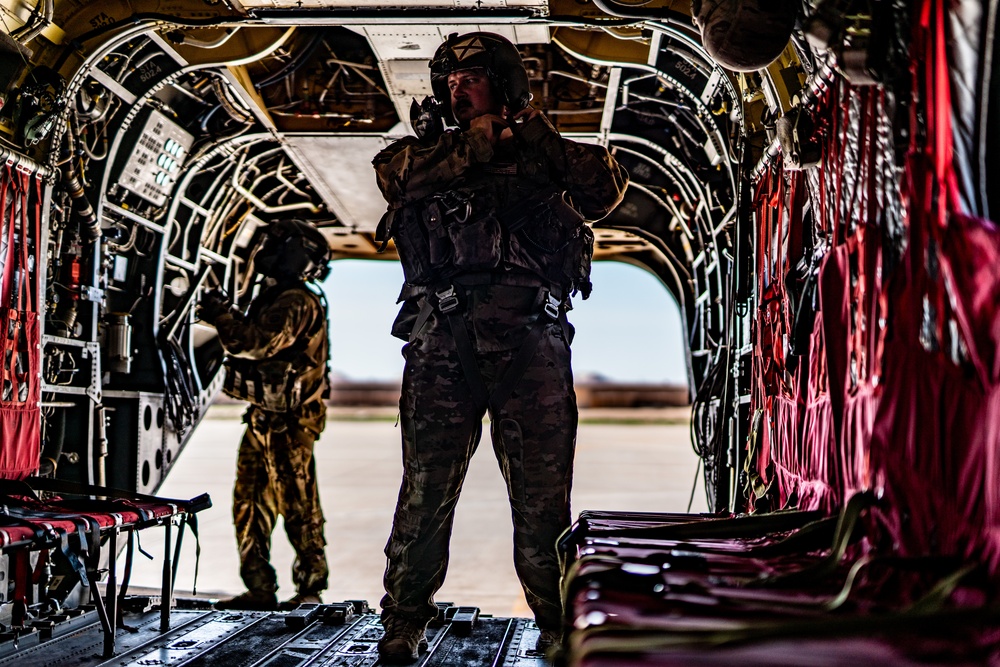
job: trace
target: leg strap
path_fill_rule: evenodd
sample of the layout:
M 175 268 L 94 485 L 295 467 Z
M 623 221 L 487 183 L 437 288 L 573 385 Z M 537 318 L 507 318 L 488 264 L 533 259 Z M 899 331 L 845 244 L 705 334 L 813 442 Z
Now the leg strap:
M 457 350 L 460 364 L 471 392 L 473 400 L 478 410 L 486 409 L 490 404 L 490 396 L 480 373 L 467 327 L 459 311 L 459 304 L 454 286 L 448 286 L 446 289 L 434 292 L 438 309 L 447 319 Z
M 532 326 L 516 355 L 490 394 L 480 372 L 466 324 L 458 309 L 459 303 L 453 285 L 434 292 L 438 310 L 447 318 L 462 368 L 477 408 L 488 409 L 492 418 L 496 418 L 514 390 L 531 362 L 547 325 L 553 321 L 560 322 L 565 329 L 565 314 L 560 310 L 561 300 L 548 288 L 540 288 L 535 306 L 541 308 L 542 313 Z

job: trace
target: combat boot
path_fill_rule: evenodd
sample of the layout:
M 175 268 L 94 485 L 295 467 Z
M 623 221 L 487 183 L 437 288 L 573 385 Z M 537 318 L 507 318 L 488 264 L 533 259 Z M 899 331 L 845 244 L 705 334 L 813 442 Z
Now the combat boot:
M 322 604 L 322 599 L 318 593 L 300 593 L 302 592 L 296 594 L 281 604 L 281 609 L 293 609 L 303 604 Z
M 540 628 L 539 633 L 534 650 L 538 653 L 544 655 L 555 647 L 560 647 L 562 640 L 562 633 L 558 630 Z
M 219 610 L 271 611 L 276 611 L 278 607 L 277 595 L 273 592 L 255 591 L 250 590 L 243 593 L 232 598 L 221 600 L 215 604 L 215 608 Z
M 416 661 L 419 657 L 420 652 L 425 651 L 428 645 L 424 629 L 426 624 L 417 622 L 394 614 L 390 614 L 381 620 L 385 633 L 378 643 L 378 650 L 381 662 L 387 664 L 409 664 Z

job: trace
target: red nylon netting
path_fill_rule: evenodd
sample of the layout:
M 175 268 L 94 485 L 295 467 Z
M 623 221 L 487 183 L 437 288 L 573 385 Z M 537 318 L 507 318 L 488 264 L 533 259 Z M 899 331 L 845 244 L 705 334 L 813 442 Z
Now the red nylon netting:
M 3 268 L 0 274 L 0 478 L 22 479 L 38 469 L 40 442 L 40 334 L 36 295 L 37 291 L 36 277 L 39 266 L 37 252 L 41 207 L 41 180 L 10 162 L 0 166 L 0 259 Z
M 884 99 L 878 88 L 853 88 L 843 82 L 831 91 L 817 117 L 829 119 L 819 130 L 824 140 L 824 157 L 811 176 L 774 165 L 759 183 L 754 212 L 759 229 L 757 277 L 762 303 L 754 318 L 753 412 L 759 411 L 747 468 L 772 504 L 833 511 L 856 491 L 871 490 L 885 499 L 874 512 L 875 537 L 902 555 L 947 554 L 988 562 L 994 575 L 1000 573 L 1000 276 L 1000 233 L 992 222 L 967 216 L 960 209 L 953 163 L 946 6 L 943 0 L 926 0 L 918 16 L 912 57 L 917 98 L 929 101 L 925 132 L 911 127 L 911 145 L 898 196 L 905 212 L 907 246 L 893 271 L 884 270 L 886 231 L 884 174 L 875 173 L 885 144 L 876 140 L 887 122 Z M 784 279 L 798 251 L 789 227 L 802 223 L 802 202 L 791 197 L 811 177 L 810 201 L 815 228 L 827 233 L 830 244 L 818 271 L 818 302 L 807 352 L 792 370 L 786 341 L 791 310 Z M 759 507 L 763 499 L 751 493 L 748 508 Z

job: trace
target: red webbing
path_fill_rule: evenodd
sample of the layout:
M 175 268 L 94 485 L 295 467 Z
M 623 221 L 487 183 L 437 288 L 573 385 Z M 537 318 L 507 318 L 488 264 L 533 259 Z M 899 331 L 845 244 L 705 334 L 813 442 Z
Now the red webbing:
M 1000 576 L 1000 369 L 997 362 L 1000 345 L 1000 237 L 995 223 L 966 216 L 960 208 L 953 162 L 949 68 L 947 53 L 948 5 L 941 0 L 925 0 L 915 34 L 913 80 L 921 99 L 927 100 L 926 144 L 910 146 L 903 196 L 908 205 L 910 243 L 888 304 L 892 304 L 892 337 L 885 342 L 884 393 L 876 416 L 872 447 L 874 474 L 883 484 L 890 507 L 879 514 L 880 523 L 902 554 L 947 554 L 987 563 L 994 577 Z M 915 111 L 912 126 L 919 129 Z
M 34 511 L 67 516 L 67 518 L 56 518 L 52 516 L 40 516 L 36 518 L 22 518 L 21 521 L 31 525 L 0 526 L 0 548 L 21 544 L 30 545 L 34 540 L 36 529 L 42 528 L 44 533 L 54 538 L 60 534 L 71 534 L 76 532 L 78 523 L 72 517 L 86 517 L 95 521 L 101 529 L 114 526 L 129 527 L 149 521 L 175 515 L 185 511 L 182 506 L 171 504 L 140 502 L 118 499 L 114 501 L 117 511 L 112 512 L 84 511 L 76 510 L 72 501 L 63 502 L 56 499 L 50 502 L 40 502 L 25 498 L 23 503 L 17 507 L 29 514 Z M 135 507 L 134 510 L 123 508 L 122 505 Z
M 2 526 L 0 530 L 0 549 L 22 544 L 29 547 L 34 541 L 35 530 L 27 526 Z M 79 516 L 94 519 L 101 528 L 105 528 L 114 526 L 127 527 L 140 523 L 141 518 L 137 513 L 123 512 L 116 515 L 91 513 L 80 513 Z M 34 524 L 44 529 L 54 537 L 63 534 L 73 534 L 77 529 L 77 525 L 72 519 L 38 519 Z M 157 517 L 169 516 L 177 513 L 164 507 L 162 512 Z
M 37 273 L 40 269 L 38 249 L 41 208 L 41 184 L 39 179 L 20 167 L 9 162 L 0 166 L 0 238 L 6 239 L 0 286 L 0 478 L 22 479 L 38 469 L 40 448 L 40 332 L 36 300 L 32 297 L 37 288 Z M 29 242 L 33 238 L 34 258 L 30 257 Z
M 800 508 L 833 511 L 855 492 L 874 486 L 870 448 L 872 431 L 879 399 L 887 304 L 882 273 L 883 220 L 886 204 L 878 171 L 885 145 L 876 140 L 887 127 L 884 95 L 879 89 L 855 88 L 843 83 L 830 89 L 816 116 L 825 153 L 815 172 L 812 212 L 816 241 L 830 243 L 819 268 L 817 291 L 819 312 L 815 315 L 807 354 L 798 358 L 798 368 L 791 374 L 786 342 L 796 312 L 784 284 L 788 271 L 802 255 L 802 217 L 806 191 L 803 172 L 784 172 L 780 161 L 767 172 L 758 185 L 755 207 L 759 226 L 757 283 L 764 288 L 753 324 L 754 342 L 752 410 L 763 410 L 755 464 L 759 475 L 777 478 L 777 497 L 782 505 L 794 502 Z M 747 508 L 756 507 L 751 498 Z

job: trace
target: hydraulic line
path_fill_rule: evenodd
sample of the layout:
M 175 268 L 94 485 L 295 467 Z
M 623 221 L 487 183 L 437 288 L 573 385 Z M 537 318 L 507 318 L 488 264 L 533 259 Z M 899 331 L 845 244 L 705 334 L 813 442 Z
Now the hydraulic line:
M 595 6 L 605 13 L 615 17 L 639 20 L 662 21 L 682 29 L 695 33 L 690 16 L 681 12 L 669 9 L 659 11 L 635 9 L 612 1 L 602 0 L 593 0 Z
M 71 132 L 68 136 L 70 159 L 64 163 L 62 173 L 63 184 L 72 201 L 72 212 L 80 226 L 81 233 L 92 242 L 99 238 L 101 234 L 101 228 L 95 211 L 86 195 L 81 177 L 75 166 L 75 161 L 72 157 L 75 141 Z

